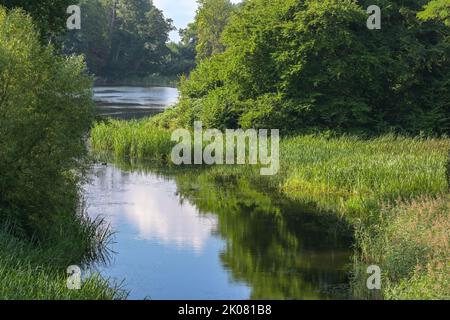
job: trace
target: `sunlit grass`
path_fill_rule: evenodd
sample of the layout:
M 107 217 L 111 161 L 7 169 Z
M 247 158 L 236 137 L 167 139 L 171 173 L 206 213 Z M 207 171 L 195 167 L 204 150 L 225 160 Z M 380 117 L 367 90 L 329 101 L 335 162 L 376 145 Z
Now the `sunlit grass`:
M 450 261 L 449 257 L 450 203 L 450 195 L 446 194 L 438 197 L 422 197 L 409 201 L 402 201 L 387 205 L 381 209 L 379 221 L 362 230 L 359 235 L 360 251 L 364 261 L 376 261 L 382 266 L 384 293 L 386 298 L 391 299 L 450 299 Z
M 91 140 L 93 148 L 98 151 L 111 151 L 117 156 L 121 157 L 125 156 L 139 158 L 145 158 L 155 160 L 163 160 L 170 156 L 173 147 L 175 143 L 170 141 L 171 134 L 168 130 L 156 128 L 148 125 L 144 122 L 140 121 L 126 121 L 112 120 L 108 123 L 99 123 L 91 130 Z
M 282 157 L 282 164 L 286 177 L 282 187 L 285 193 L 292 197 L 315 201 L 327 209 L 350 215 L 366 214 L 374 209 L 378 210 L 380 204 L 385 201 L 391 201 L 401 198 L 405 199 L 412 198 L 422 195 L 435 195 L 447 191 L 446 165 L 450 143 L 450 139 L 417 139 L 389 136 L 385 136 L 371 140 L 364 140 L 352 137 L 345 137 L 329 139 L 318 136 L 302 136 L 285 140 L 281 146 Z

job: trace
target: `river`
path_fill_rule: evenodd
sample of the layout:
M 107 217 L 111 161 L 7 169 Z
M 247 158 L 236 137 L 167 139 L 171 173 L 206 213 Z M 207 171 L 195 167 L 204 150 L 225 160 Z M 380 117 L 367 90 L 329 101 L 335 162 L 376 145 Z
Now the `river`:
M 303 204 L 287 199 L 264 185 L 252 184 L 244 178 L 220 179 L 208 175 L 208 170 L 190 169 L 176 169 L 151 163 L 131 163 L 124 160 L 106 165 L 97 165 L 92 168 L 90 183 L 85 186 L 85 191 L 89 216 L 94 218 L 99 216 L 105 218 L 115 232 L 110 262 L 95 267 L 105 277 L 117 283 L 123 282 L 124 288 L 130 292 L 130 299 L 333 299 L 344 299 L 349 297 L 349 279 L 348 272 L 351 259 L 351 239 L 332 231 L 340 222 L 331 216 L 311 213 Z M 157 105 L 161 109 L 175 102 L 178 96 L 169 88 L 95 88 L 100 113 L 126 119 L 143 117 L 142 108 L 152 114 Z M 107 109 L 106 104 L 115 107 Z

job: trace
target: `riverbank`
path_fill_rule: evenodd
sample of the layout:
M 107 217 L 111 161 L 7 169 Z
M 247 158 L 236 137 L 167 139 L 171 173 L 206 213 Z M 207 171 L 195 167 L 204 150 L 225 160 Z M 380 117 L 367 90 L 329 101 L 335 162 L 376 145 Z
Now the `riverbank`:
M 70 290 L 67 286 L 68 275 L 66 271 L 69 266 L 74 265 L 84 266 L 87 261 L 82 260 L 97 259 L 102 259 L 95 253 L 80 252 L 84 244 L 79 245 L 85 241 L 101 240 L 89 233 L 96 232 L 97 224 L 92 224 L 86 234 L 73 234 L 73 230 L 70 226 L 56 238 L 47 243 L 38 242 L 22 239 L 12 234 L 11 229 L 6 227 L 1 227 L 0 232 L 0 300 L 109 300 L 122 299 L 126 298 L 126 293 L 98 275 L 82 276 L 82 282 L 80 290 Z M 98 242 L 96 245 L 103 246 Z M 81 253 L 83 258 L 78 257 Z
M 80 219 L 67 224 L 60 232 L 47 241 L 38 241 L 27 240 L 14 235 L 14 228 L 0 226 L 0 300 L 107 300 L 122 299 L 126 298 L 126 292 L 115 286 L 99 275 L 94 274 L 87 276 L 82 273 L 82 281 L 80 290 L 70 290 L 67 286 L 68 275 L 67 268 L 72 265 L 77 265 L 82 268 L 94 260 L 100 261 L 107 259 L 106 246 L 109 240 L 110 233 L 101 221 L 90 221 L 86 218 L 80 217 Z
M 450 146 L 450 139 L 428 139 L 397 137 L 390 135 L 368 140 L 352 137 L 329 137 L 322 135 L 308 135 L 282 139 L 280 146 L 281 171 L 276 177 L 262 178 L 253 167 L 242 166 L 205 168 L 209 174 L 222 177 L 245 176 L 251 182 L 262 181 L 276 188 L 287 197 L 314 205 L 318 212 L 333 213 L 353 225 L 356 241 L 355 265 L 378 264 L 383 272 L 383 296 L 388 299 L 449 298 L 448 248 L 449 202 L 446 168 Z M 91 132 L 91 142 L 94 150 L 112 152 L 121 157 L 159 160 L 167 163 L 174 143 L 170 141 L 171 131 L 156 127 L 152 120 L 130 122 L 114 121 L 97 125 Z
M 70 264 L 55 263 L 55 247 L 51 248 L 42 248 L 23 240 L 18 239 L 4 230 L 0 232 L 0 244 L 1 248 L 0 257 L 0 276 L 1 280 L 0 293 L 0 300 L 105 300 L 122 299 L 125 295 L 117 289 L 113 287 L 104 279 L 98 276 L 94 276 L 84 279 L 80 290 L 68 290 L 67 285 L 68 275 L 65 270 Z

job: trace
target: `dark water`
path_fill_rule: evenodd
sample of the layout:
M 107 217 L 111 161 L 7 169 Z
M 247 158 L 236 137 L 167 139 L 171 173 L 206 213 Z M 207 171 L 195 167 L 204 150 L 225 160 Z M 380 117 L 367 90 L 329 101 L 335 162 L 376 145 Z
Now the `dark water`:
M 97 104 L 99 114 L 113 118 L 126 119 L 136 119 L 154 115 L 161 112 L 166 108 L 176 103 L 178 99 L 178 91 L 176 88 L 164 87 L 151 87 L 147 88 L 143 87 L 94 87 L 94 99 Z
M 113 165 L 93 167 L 91 175 L 92 183 L 85 186 L 89 214 L 93 217 L 101 216 L 106 218 L 116 233 L 111 263 L 97 268 L 106 277 L 123 283 L 133 299 L 317 299 L 348 298 L 348 268 L 352 252 L 350 239 L 343 236 L 339 227 L 342 223 L 332 216 L 322 215 L 313 212 L 302 204 L 284 198 L 268 186 L 255 184 L 244 177 L 237 176 L 225 178 L 219 175 L 210 174 L 209 170 L 180 169 L 176 170 L 151 164 L 132 165 L 128 164 Z M 132 104 L 141 105 L 151 102 L 145 109 L 145 113 L 157 105 L 166 106 L 176 101 L 178 95 L 169 88 L 96 88 L 96 97 L 109 104 L 108 108 L 101 106 L 99 111 L 121 118 L 139 118 L 144 112 Z

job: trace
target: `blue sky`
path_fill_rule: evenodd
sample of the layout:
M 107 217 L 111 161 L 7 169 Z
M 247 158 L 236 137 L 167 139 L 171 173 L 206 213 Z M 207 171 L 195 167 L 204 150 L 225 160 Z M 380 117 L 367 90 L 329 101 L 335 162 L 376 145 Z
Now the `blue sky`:
M 195 14 L 197 7 L 197 0 L 153 0 L 155 6 L 164 11 L 165 18 L 171 18 L 174 22 L 173 24 L 178 28 L 185 28 L 188 24 L 194 20 Z M 179 41 L 178 31 L 173 31 L 170 35 L 171 40 L 175 41 Z M 232 0 L 233 3 L 237 3 L 241 0 Z

